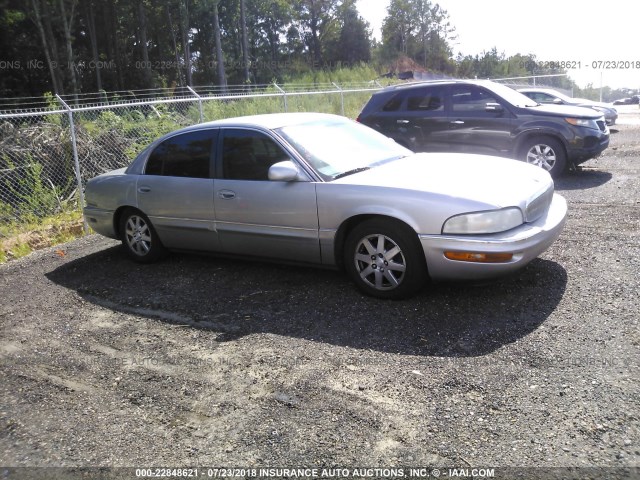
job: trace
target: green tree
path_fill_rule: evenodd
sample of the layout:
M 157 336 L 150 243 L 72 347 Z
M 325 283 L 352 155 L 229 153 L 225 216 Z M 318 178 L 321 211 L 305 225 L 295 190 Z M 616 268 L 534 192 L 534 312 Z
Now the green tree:
M 355 0 L 350 0 L 344 2 L 340 9 L 339 16 L 340 28 L 340 32 L 338 40 L 334 45 L 332 60 L 333 63 L 342 62 L 351 65 L 361 62 L 369 62 L 371 59 L 371 33 L 369 29 L 369 25 L 359 14 L 355 4 Z
M 421 64 L 424 68 L 442 71 L 453 71 L 454 67 L 451 61 L 452 51 L 450 45 L 455 38 L 455 31 L 449 19 L 448 13 L 437 4 L 433 4 L 430 0 L 391 0 L 387 12 L 387 16 L 384 20 L 382 29 L 383 45 L 381 50 L 382 60 L 391 61 L 401 55 L 408 56 Z

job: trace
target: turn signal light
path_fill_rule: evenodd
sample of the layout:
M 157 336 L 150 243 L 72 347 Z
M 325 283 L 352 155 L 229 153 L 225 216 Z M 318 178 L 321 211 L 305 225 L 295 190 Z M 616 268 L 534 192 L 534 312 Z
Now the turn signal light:
M 446 251 L 444 254 L 446 258 L 450 260 L 483 263 L 505 263 L 511 261 L 513 257 L 513 253 L 487 253 L 465 252 L 456 252 Z

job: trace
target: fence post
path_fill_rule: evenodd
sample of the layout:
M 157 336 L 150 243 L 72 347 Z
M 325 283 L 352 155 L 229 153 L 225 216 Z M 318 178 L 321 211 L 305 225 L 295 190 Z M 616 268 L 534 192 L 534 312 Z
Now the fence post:
M 198 99 L 199 106 L 200 122 L 201 123 L 203 123 L 203 113 L 202 98 L 190 87 L 192 86 L 187 85 L 187 89 Z
M 84 195 L 77 148 L 76 135 L 72 109 L 70 107 L 57 93 L 56 97 L 67 112 L 69 120 L 71 138 L 72 150 L 74 162 L 74 167 L 76 178 L 79 197 L 79 205 L 81 212 L 84 207 Z M 87 223 L 83 216 L 83 226 L 85 234 L 89 231 Z
M 278 84 L 274 82 L 274 86 L 283 94 L 284 103 L 284 107 L 285 113 L 288 112 L 287 97 L 287 95 L 285 91 L 277 85 Z
M 343 91 L 340 87 L 339 85 L 338 85 L 334 82 L 331 83 L 339 90 L 341 99 L 341 115 L 344 116 L 345 116 L 344 102 L 344 95 Z

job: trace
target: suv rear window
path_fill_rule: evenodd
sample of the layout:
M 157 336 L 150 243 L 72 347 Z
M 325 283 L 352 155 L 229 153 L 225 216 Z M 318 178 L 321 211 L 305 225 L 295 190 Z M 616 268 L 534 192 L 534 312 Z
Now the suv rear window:
M 436 112 L 440 112 L 444 111 L 444 106 L 445 88 L 441 87 L 437 87 L 435 88 L 431 88 L 417 89 L 410 91 L 408 95 L 407 108 L 408 111 Z
M 382 110 L 385 111 L 397 111 L 400 107 L 402 103 L 403 99 L 403 95 L 395 95 L 385 104 Z

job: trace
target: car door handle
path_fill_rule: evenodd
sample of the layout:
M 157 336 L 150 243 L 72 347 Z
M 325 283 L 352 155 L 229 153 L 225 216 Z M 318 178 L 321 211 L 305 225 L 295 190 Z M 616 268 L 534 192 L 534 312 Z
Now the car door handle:
M 463 125 L 465 122 L 461 120 L 456 120 L 449 122 L 452 124 L 459 125 Z
M 138 188 L 138 192 L 143 193 L 147 193 L 151 192 L 151 188 L 146 186 L 142 186 Z
M 236 193 L 232 191 L 228 190 L 222 190 L 218 192 L 218 194 L 219 198 L 226 199 L 232 199 L 236 197 Z
M 399 119 L 398 121 L 397 119 L 397 124 L 407 124 L 411 122 L 409 120 Z

